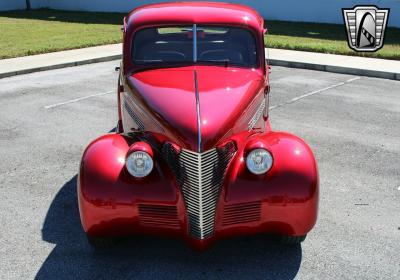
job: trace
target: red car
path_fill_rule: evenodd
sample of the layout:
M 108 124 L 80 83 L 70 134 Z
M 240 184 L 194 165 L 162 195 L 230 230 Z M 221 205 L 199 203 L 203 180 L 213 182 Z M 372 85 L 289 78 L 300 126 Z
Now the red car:
M 257 12 L 245 6 L 220 3 L 191 2 L 187 3 L 168 3 L 143 6 L 134 10 L 124 19 L 123 34 L 123 52 L 118 89 L 118 124 L 116 133 L 106 134 L 93 141 L 84 152 L 80 167 L 78 183 L 78 197 L 81 221 L 90 243 L 96 247 L 108 245 L 118 237 L 139 234 L 167 235 L 182 238 L 195 248 L 204 249 L 218 239 L 230 236 L 269 233 L 279 235 L 284 243 L 300 243 L 313 227 L 317 219 L 319 184 L 317 165 L 309 146 L 300 138 L 288 133 L 271 131 L 268 114 L 269 86 L 269 67 L 266 63 L 264 51 L 264 22 Z

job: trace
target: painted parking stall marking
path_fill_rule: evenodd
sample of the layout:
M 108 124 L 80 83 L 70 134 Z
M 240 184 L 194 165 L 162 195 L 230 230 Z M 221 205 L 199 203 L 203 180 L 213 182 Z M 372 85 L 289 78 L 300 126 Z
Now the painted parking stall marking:
M 74 99 L 68 100 L 64 102 L 57 103 L 45 106 L 44 107 L 45 109 L 49 109 L 61 106 L 72 103 L 74 103 L 91 98 L 106 95 L 115 92 L 115 90 L 111 90 L 111 91 L 104 92 L 102 93 L 94 94 L 78 98 Z
M 337 87 L 342 86 L 348 83 L 350 83 L 361 78 L 362 77 L 356 77 L 352 78 L 343 82 L 332 85 L 324 88 L 307 93 L 291 99 L 288 101 L 283 102 L 273 106 L 270 106 L 269 109 L 272 110 L 281 107 L 285 105 L 290 104 L 307 97 L 326 91 Z

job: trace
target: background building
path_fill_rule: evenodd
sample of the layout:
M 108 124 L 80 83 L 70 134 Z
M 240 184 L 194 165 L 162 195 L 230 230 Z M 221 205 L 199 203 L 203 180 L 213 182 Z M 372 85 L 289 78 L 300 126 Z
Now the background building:
M 324 0 L 307 0 L 303 1 L 295 0 L 228 0 L 222 2 L 241 3 L 253 7 L 266 19 L 295 21 L 314 22 L 332 23 L 343 24 L 341 8 L 351 8 L 355 5 L 360 4 L 367 5 L 365 4 L 377 5 L 378 7 L 391 9 L 388 24 L 390 26 L 400 27 L 400 0 L 383 0 L 379 1 L 363 0 L 336 0 L 332 1 Z M 115 12 L 127 12 L 138 6 L 151 3 L 164 2 L 170 2 L 172 1 L 152 0 L 29 0 L 33 9 L 40 8 L 48 8 L 64 10 L 94 11 Z M 25 9 L 26 5 L 26 0 L 0 0 L 0 10 L 6 10 Z

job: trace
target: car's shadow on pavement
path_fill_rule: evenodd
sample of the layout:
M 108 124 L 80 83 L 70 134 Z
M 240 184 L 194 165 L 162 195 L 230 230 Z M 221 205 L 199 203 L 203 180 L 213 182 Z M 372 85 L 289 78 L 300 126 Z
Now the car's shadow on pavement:
M 77 176 L 73 176 L 61 189 L 53 201 L 46 216 L 42 231 L 42 237 L 44 241 L 55 244 L 55 247 L 45 261 L 36 275 L 36 279 L 164 279 L 294 279 L 299 269 L 302 257 L 301 245 L 291 247 L 284 246 L 265 236 L 241 237 L 217 242 L 215 246 L 206 251 L 201 253 L 191 250 L 180 240 L 149 237 L 138 237 L 120 244 L 109 252 L 95 253 L 88 245 L 80 223 L 76 192 Z

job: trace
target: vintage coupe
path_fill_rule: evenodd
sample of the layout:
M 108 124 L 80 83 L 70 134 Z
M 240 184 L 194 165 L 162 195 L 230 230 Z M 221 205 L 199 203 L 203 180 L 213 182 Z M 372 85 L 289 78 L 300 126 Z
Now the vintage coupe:
M 219 238 L 236 235 L 271 233 L 281 236 L 284 243 L 300 243 L 313 227 L 317 218 L 319 183 L 317 165 L 311 150 L 303 140 L 291 134 L 271 131 L 268 117 L 269 83 L 269 67 L 265 60 L 263 19 L 253 10 L 245 6 L 220 3 L 191 2 L 187 3 L 168 3 L 143 6 L 134 10 L 124 19 L 123 34 L 123 52 L 118 89 L 118 119 L 117 131 L 100 137 L 92 142 L 85 151 L 81 162 L 78 183 L 78 196 L 81 222 L 91 244 L 97 247 L 109 244 L 118 237 L 139 234 L 169 235 L 182 238 L 195 248 L 202 250 Z

